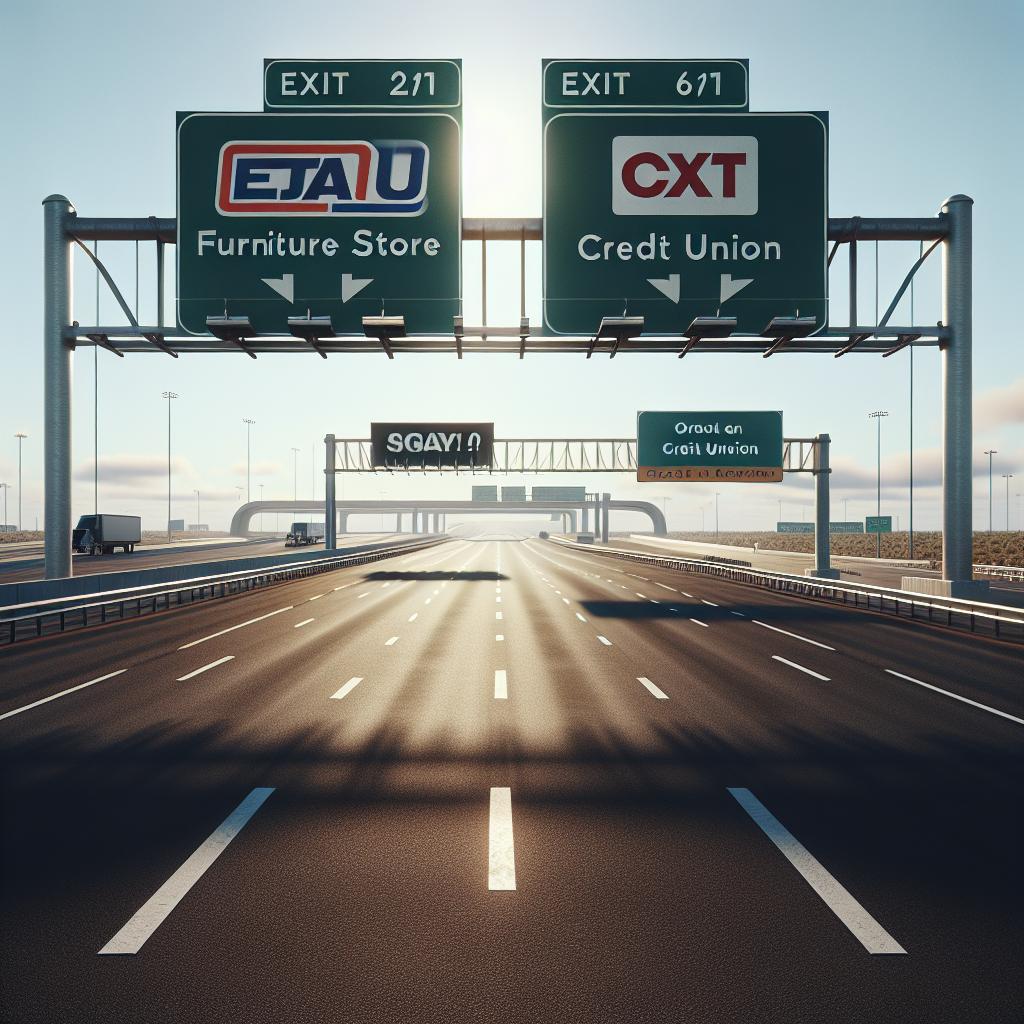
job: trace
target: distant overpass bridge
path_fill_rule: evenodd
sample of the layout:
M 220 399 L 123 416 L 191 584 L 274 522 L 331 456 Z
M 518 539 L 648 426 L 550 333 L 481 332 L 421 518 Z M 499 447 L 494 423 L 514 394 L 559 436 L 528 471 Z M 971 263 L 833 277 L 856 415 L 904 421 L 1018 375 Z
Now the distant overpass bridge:
M 395 514 L 397 532 L 401 532 L 403 515 L 409 514 L 412 532 L 440 532 L 441 518 L 447 514 L 536 515 L 562 514 L 568 521 L 568 529 L 574 532 L 579 524 L 587 531 L 593 512 L 595 532 L 607 541 L 609 513 L 613 511 L 637 512 L 649 517 L 654 535 L 663 536 L 667 535 L 666 520 L 661 510 L 651 502 L 612 499 L 609 493 L 579 501 L 499 501 L 495 502 L 456 500 L 342 500 L 335 503 L 341 532 L 346 532 L 348 516 L 352 514 Z M 283 512 L 327 515 L 327 502 L 320 500 L 264 500 L 245 503 L 233 514 L 230 531 L 233 536 L 248 536 L 253 516 L 263 513 Z

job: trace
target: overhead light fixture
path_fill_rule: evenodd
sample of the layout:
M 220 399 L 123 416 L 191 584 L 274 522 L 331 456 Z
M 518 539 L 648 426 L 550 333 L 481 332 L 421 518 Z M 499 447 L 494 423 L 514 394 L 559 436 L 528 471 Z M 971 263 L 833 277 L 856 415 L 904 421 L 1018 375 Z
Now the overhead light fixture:
M 808 337 L 817 327 L 817 318 L 812 316 L 799 317 L 801 316 L 789 317 L 774 317 L 760 333 L 764 337 L 774 339 L 774 343 L 762 354 L 766 358 L 773 354 L 790 341 L 796 338 Z
M 685 356 L 701 339 L 718 339 L 727 337 L 737 328 L 737 319 L 732 317 L 697 316 L 683 333 L 687 339 L 685 346 L 679 351 L 679 358 Z
M 206 325 L 211 334 L 220 339 L 236 345 L 252 358 L 256 359 L 256 354 L 245 343 L 246 339 L 255 336 L 256 332 L 247 316 L 207 316 Z
M 319 344 L 320 339 L 337 337 L 330 316 L 307 316 L 305 317 L 288 317 L 287 324 L 291 334 L 306 341 L 326 360 L 327 354 Z
M 362 318 L 362 324 L 365 336 L 379 340 L 389 359 L 393 359 L 394 355 L 390 345 L 392 338 L 405 338 L 405 321 L 404 316 L 380 316 L 376 317 L 368 316 Z
M 598 340 L 611 340 L 613 344 L 610 353 L 610 358 L 613 358 L 622 342 L 638 336 L 643 332 L 645 321 L 644 316 L 622 317 L 603 317 L 588 351 L 587 358 L 591 357 L 595 345 Z

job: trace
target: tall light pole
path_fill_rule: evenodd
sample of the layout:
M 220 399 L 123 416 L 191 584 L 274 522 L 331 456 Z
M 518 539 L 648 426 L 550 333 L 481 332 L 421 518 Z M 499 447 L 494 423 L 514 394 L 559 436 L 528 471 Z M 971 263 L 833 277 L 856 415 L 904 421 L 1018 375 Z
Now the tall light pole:
M 300 450 L 298 447 L 292 447 L 293 457 L 293 502 L 297 502 L 297 456 Z
M 3 520 L 5 527 L 8 523 L 7 498 L 7 493 L 10 487 L 8 483 L 4 482 L 0 482 L 0 489 L 3 489 L 4 493 L 4 518 Z
M 247 474 L 246 497 L 247 504 L 251 499 L 251 427 L 256 421 L 250 418 L 242 418 L 247 427 Z
M 23 432 L 18 432 L 14 435 L 18 442 L 18 531 L 22 531 L 22 446 L 23 440 L 29 436 Z
M 167 535 L 168 544 L 172 541 L 171 528 L 171 489 L 172 485 L 171 462 L 171 401 L 181 397 L 172 391 L 164 391 L 161 396 L 167 400 L 167 437 L 168 441 L 167 456 Z
M 880 483 L 881 475 L 880 471 L 881 459 L 880 434 L 881 418 L 888 417 L 888 411 L 879 410 L 869 413 L 869 419 L 875 419 L 877 423 L 877 478 L 876 501 L 876 516 L 880 516 Z M 876 557 L 880 557 L 881 551 L 881 534 L 879 531 L 876 535 Z
M 194 489 L 194 493 L 196 497 L 196 506 L 197 510 L 196 517 L 196 531 L 198 534 L 201 521 L 200 506 L 200 493 L 198 489 Z
M 1009 481 L 1013 478 L 1013 474 L 1002 474 L 1003 478 L 1006 482 L 1006 531 L 1009 532 L 1010 527 L 1009 504 Z
M 989 532 L 991 533 L 993 529 L 992 510 L 992 490 L 993 468 L 992 456 L 999 451 L 994 450 L 987 450 L 983 453 L 988 456 L 989 460 Z

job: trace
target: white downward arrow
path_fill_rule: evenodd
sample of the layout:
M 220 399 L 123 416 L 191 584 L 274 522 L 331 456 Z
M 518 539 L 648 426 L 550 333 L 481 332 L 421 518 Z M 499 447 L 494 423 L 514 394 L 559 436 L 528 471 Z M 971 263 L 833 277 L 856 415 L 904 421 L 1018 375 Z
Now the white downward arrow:
M 341 288 L 342 302 L 346 303 L 357 294 L 371 283 L 375 279 L 356 279 L 351 274 L 343 273 L 341 281 Z
M 647 279 L 649 283 L 671 301 L 677 305 L 680 298 L 680 274 L 670 274 L 668 278 L 664 279 Z
M 722 274 L 720 278 L 720 304 L 724 304 L 728 300 L 748 285 L 752 283 L 753 279 L 733 279 L 731 274 Z
M 294 274 L 285 274 L 280 278 L 272 278 L 260 279 L 264 283 L 290 303 L 294 302 Z

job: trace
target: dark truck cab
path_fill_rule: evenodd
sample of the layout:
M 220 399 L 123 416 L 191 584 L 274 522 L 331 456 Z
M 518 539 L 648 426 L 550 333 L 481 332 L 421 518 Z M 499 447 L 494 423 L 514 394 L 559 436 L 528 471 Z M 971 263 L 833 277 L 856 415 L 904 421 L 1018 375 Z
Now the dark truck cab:
M 72 534 L 72 549 L 76 552 L 93 554 L 111 554 L 118 546 L 128 553 L 133 552 L 135 544 L 141 542 L 141 517 L 132 516 L 100 514 L 82 516 Z

